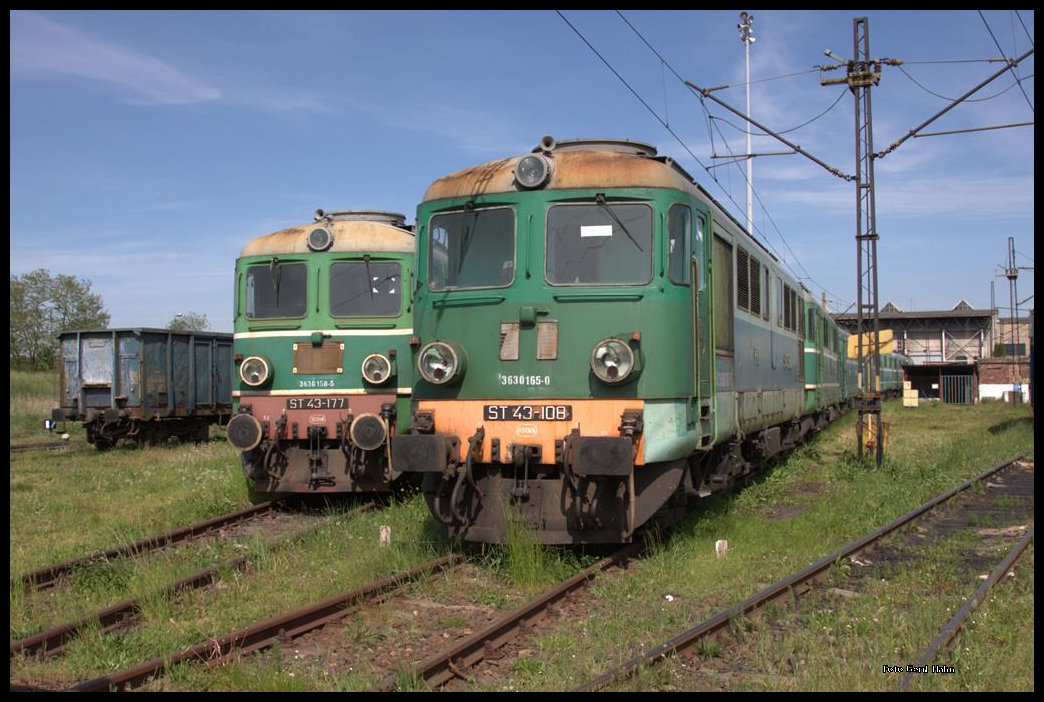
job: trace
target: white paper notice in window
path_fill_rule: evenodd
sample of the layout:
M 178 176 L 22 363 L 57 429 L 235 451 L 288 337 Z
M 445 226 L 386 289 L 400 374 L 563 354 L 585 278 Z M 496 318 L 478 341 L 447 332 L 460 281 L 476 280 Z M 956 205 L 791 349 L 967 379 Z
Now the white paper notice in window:
M 588 225 L 580 227 L 580 234 L 581 238 L 590 237 L 611 237 L 613 233 L 613 229 L 612 225 Z

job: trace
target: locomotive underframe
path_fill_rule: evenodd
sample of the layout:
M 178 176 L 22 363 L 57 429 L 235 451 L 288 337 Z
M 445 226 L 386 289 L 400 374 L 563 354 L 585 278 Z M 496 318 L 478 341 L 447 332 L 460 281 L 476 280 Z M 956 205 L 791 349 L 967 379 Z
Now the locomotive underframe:
M 448 472 L 425 474 L 422 488 L 430 510 L 439 522 L 444 537 L 460 537 L 470 541 L 502 542 L 509 530 L 516 527 L 526 532 L 532 542 L 550 544 L 619 543 L 632 541 L 639 527 L 645 524 L 677 493 L 685 472 L 685 460 L 643 466 L 624 475 L 563 475 L 559 467 L 543 465 L 476 464 Z
M 394 449 L 398 466 L 406 472 L 423 473 L 422 491 L 443 536 L 483 542 L 500 542 L 516 527 L 526 532 L 532 542 L 550 544 L 619 543 L 632 541 L 643 526 L 667 526 L 682 517 L 689 497 L 704 497 L 731 486 L 772 459 L 796 446 L 840 416 L 843 407 L 834 405 L 816 413 L 755 431 L 676 460 L 636 465 L 634 459 L 642 422 L 638 414 L 621 423 L 619 437 L 583 437 L 576 431 L 556 442 L 553 464 L 538 444 L 512 444 L 506 462 L 490 462 L 483 450 L 486 429 L 482 427 L 464 441 L 453 435 L 436 433 L 422 412 L 412 432 L 395 438 Z
M 289 400 L 296 400 L 298 396 L 270 395 L 249 396 L 241 398 L 240 413 L 250 414 L 257 419 L 262 437 L 256 448 L 241 453 L 245 474 L 252 493 L 260 498 L 286 494 L 387 492 L 398 473 L 391 469 L 389 457 L 389 440 L 394 431 L 396 412 L 394 394 L 373 394 L 347 396 L 343 409 L 329 410 L 286 409 Z M 376 446 L 360 447 L 352 441 L 352 423 L 365 416 L 382 418 L 385 434 Z
M 332 445 L 324 440 L 321 446 L 309 446 L 307 441 L 277 441 L 264 441 L 255 450 L 241 453 L 244 470 L 252 493 L 262 495 L 329 493 L 387 492 L 394 477 L 389 468 L 386 444 L 374 450 L 364 450 L 356 447 Z

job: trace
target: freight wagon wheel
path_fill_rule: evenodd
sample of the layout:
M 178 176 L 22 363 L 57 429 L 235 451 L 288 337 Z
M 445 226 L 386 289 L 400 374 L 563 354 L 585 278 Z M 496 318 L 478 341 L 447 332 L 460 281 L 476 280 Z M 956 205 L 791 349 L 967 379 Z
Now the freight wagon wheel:
M 106 438 L 95 434 L 93 443 L 98 451 L 105 451 L 109 450 L 115 446 L 117 440 Z
M 98 451 L 105 451 L 110 449 L 115 445 L 116 440 L 105 437 L 98 431 L 89 426 L 87 427 L 87 439 L 89 443 L 93 444 Z

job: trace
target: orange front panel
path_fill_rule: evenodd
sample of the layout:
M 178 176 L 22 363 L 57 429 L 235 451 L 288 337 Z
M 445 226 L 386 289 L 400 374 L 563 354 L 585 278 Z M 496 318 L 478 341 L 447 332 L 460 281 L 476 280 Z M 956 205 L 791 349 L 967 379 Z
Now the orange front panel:
M 544 463 L 554 463 L 556 440 L 563 439 L 576 428 L 582 437 L 619 437 L 622 416 L 625 410 L 644 410 L 644 402 L 640 400 L 566 400 L 544 399 L 522 403 L 536 406 L 569 405 L 572 409 L 572 419 L 568 421 L 543 420 L 539 421 L 485 420 L 485 406 L 501 407 L 520 403 L 488 400 L 419 401 L 417 410 L 434 413 L 435 434 L 457 436 L 460 442 L 460 461 L 464 460 L 469 438 L 482 426 L 485 430 L 482 449 L 483 462 L 490 460 L 492 439 L 500 439 L 501 461 L 512 444 L 540 445 Z M 640 437 L 635 464 L 644 464 L 644 438 Z

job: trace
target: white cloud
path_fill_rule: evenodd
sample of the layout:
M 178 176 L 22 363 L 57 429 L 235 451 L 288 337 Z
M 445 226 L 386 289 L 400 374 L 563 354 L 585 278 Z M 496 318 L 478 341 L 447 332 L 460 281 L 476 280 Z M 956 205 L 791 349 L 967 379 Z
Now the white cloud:
M 523 153 L 532 148 L 532 144 L 518 142 L 516 127 L 509 118 L 477 109 L 470 109 L 435 103 L 426 104 L 424 111 L 381 109 L 388 125 L 401 129 L 430 134 L 448 139 L 467 152 L 484 156 Z
M 900 182 L 878 183 L 876 197 L 878 215 L 941 216 L 960 215 L 967 218 L 1032 218 L 1034 209 L 1033 178 L 995 177 L 986 179 L 964 178 L 930 178 L 904 179 Z M 850 185 L 847 189 L 838 190 L 808 189 L 776 190 L 772 192 L 772 201 L 776 203 L 798 204 L 836 211 L 852 210 L 853 202 Z
M 221 98 L 221 91 L 191 77 L 161 60 L 119 45 L 91 38 L 37 13 L 15 10 L 11 15 L 11 75 L 22 73 L 51 73 L 115 85 L 128 93 L 130 102 L 142 104 L 188 104 L 214 100 Z

